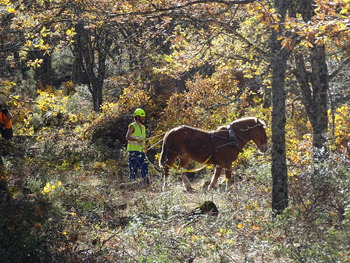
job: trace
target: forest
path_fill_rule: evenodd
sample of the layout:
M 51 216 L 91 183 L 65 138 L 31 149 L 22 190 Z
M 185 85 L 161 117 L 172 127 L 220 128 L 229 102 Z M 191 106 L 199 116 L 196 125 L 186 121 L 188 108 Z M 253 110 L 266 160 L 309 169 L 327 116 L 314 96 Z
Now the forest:
M 350 0 L 344 0 L 25 0 L 0 0 L 0 98 L 3 113 L 7 109 L 13 117 L 13 138 L 0 138 L 0 263 L 75 262 L 160 263 L 301 262 L 330 263 L 350 262 Z M 190 162 L 189 170 L 171 168 L 167 186 L 163 187 L 163 171 L 159 165 L 162 143 L 165 133 L 182 124 L 210 131 L 245 117 L 255 117 L 265 122 L 269 148 L 263 155 L 252 141 L 247 144 L 232 165 L 233 185 L 227 189 L 223 173 L 214 189 L 207 188 L 216 165 L 211 165 L 200 171 L 195 169 L 200 163 Z M 145 109 L 150 184 L 144 184 L 142 180 L 129 181 L 128 155 L 125 136 L 136 108 Z M 194 188 L 192 192 L 186 191 L 180 177 L 185 172 Z

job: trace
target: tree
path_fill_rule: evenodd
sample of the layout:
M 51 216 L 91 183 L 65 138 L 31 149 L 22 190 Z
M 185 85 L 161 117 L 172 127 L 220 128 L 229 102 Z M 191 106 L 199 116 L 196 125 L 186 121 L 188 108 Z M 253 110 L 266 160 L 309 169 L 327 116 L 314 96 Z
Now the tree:
M 103 27 L 94 29 L 90 32 L 84 28 L 83 24 L 79 23 L 76 27 L 76 32 L 73 52 L 75 56 L 75 72 L 73 79 L 80 81 L 82 77 L 87 81 L 90 92 L 92 94 L 94 111 L 98 112 L 103 101 L 102 92 L 104 82 L 106 75 L 106 65 L 107 55 L 112 45 L 112 41 L 107 30 Z
M 306 69 L 305 58 L 303 58 L 308 56 L 300 52 L 296 52 L 295 59 L 295 75 L 299 83 L 304 104 L 310 121 L 313 128 L 313 138 L 314 158 L 317 160 L 324 159 L 327 155 L 327 142 L 328 116 L 327 112 L 328 108 L 328 100 L 329 78 L 328 70 L 326 61 L 325 46 L 323 42 L 317 43 L 316 39 L 310 39 L 311 43 L 310 52 L 308 52 L 310 55 L 308 59 L 311 70 L 309 71 Z M 297 2 L 296 7 L 301 4 L 303 8 L 297 8 L 301 13 L 303 20 L 305 24 L 312 22 L 312 18 L 316 16 L 314 4 L 314 1 L 309 0 L 305 0 L 301 3 Z
M 11 70 L 19 68 L 21 63 L 18 57 L 18 53 L 25 40 L 23 34 L 20 30 L 11 27 L 11 26 L 15 17 L 15 13 L 18 5 L 14 8 L 9 8 L 7 13 L 1 13 L 0 20 L 0 36 L 1 34 L 0 43 L 0 63 L 1 67 L 0 76 L 5 77 L 11 74 Z M 13 54 L 14 58 L 9 64 L 7 58 L 9 54 Z
M 272 208 L 274 212 L 281 213 L 284 209 L 288 207 L 288 181 L 286 159 L 285 135 L 286 113 L 285 115 L 286 110 L 285 106 L 286 96 L 285 84 L 287 61 L 290 53 L 282 47 L 279 37 L 281 31 L 273 30 L 271 34 L 270 45 L 272 77 L 272 111 L 273 109 L 272 118 L 272 164 L 271 169 L 273 186 L 272 193 Z M 274 3 L 276 10 L 280 17 L 282 24 L 285 19 L 290 1 L 280 0 L 275 0 Z

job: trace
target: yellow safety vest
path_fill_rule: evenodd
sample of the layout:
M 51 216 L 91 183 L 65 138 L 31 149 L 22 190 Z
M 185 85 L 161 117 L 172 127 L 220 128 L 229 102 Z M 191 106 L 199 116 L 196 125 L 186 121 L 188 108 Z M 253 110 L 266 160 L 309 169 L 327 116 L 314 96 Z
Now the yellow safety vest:
M 142 142 L 140 143 L 136 141 L 128 141 L 127 147 L 127 151 L 137 151 L 141 152 L 144 150 L 146 137 L 146 130 L 144 125 L 141 125 L 141 130 L 140 127 L 136 122 L 134 122 L 130 124 L 129 127 L 132 126 L 134 127 L 134 131 L 131 135 L 131 137 L 140 140 L 142 140 Z

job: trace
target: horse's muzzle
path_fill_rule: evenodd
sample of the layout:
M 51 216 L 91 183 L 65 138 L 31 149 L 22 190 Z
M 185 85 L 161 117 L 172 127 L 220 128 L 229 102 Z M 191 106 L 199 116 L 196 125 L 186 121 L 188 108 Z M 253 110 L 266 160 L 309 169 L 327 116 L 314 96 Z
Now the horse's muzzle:
M 268 151 L 269 149 L 268 144 L 267 143 L 262 145 L 258 148 L 259 152 L 264 153 Z

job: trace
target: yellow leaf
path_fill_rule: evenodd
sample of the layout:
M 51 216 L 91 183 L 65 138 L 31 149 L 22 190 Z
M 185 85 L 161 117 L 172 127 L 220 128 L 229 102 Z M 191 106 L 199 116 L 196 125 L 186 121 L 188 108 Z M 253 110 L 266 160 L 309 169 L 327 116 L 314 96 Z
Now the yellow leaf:
M 311 42 L 307 41 L 306 44 L 306 46 L 312 48 L 313 46 L 313 44 Z
M 241 228 L 240 229 L 244 227 L 244 224 L 243 223 L 239 223 L 238 225 L 237 223 L 237 228 Z
M 260 230 L 261 228 L 261 226 L 257 225 L 253 225 L 252 228 L 254 230 Z
M 350 11 L 346 8 L 343 8 L 340 13 L 341 14 L 346 14 Z
M 339 22 L 338 24 L 339 26 L 342 30 L 346 29 L 346 25 L 343 23 Z
M 8 13 L 15 13 L 16 11 L 14 8 L 10 7 L 7 9 Z

